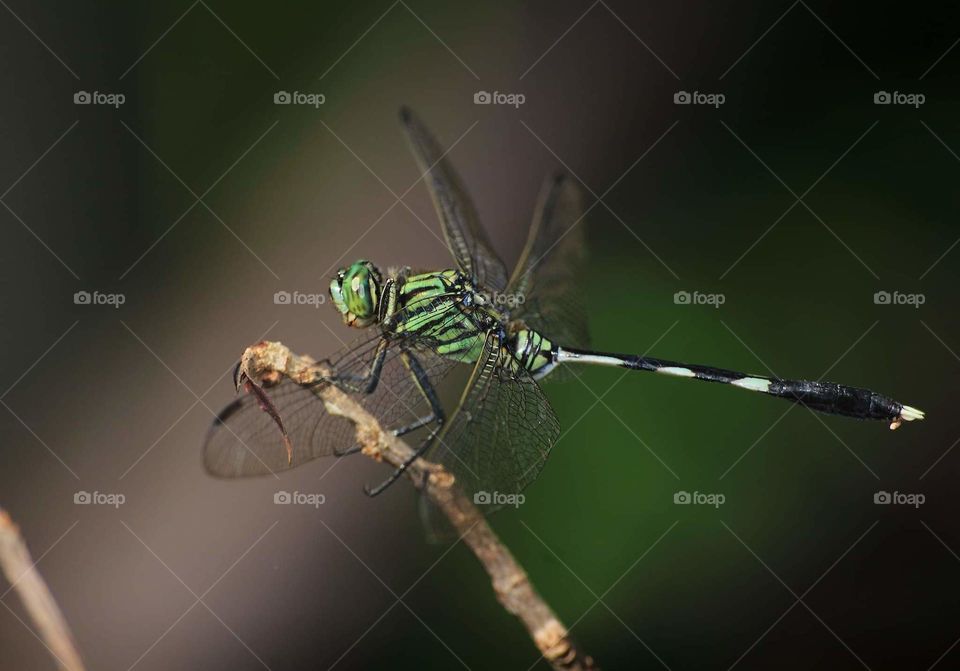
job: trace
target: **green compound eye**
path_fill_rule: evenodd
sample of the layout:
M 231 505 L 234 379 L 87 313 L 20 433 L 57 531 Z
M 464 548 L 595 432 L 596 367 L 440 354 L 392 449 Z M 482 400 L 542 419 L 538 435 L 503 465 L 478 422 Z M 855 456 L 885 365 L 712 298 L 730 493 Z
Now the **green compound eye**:
M 341 288 L 342 278 L 342 273 L 330 281 L 329 292 L 330 294 L 335 306 L 341 314 L 345 314 L 349 311 L 344 300 Z
M 345 274 L 342 287 L 343 296 L 349 311 L 361 319 L 368 319 L 374 315 L 377 307 L 378 297 L 378 279 L 370 263 L 365 261 L 359 261 L 350 266 Z
M 381 282 L 381 274 L 373 264 L 361 259 L 345 269 L 341 269 L 330 284 L 330 294 L 337 308 L 349 325 L 359 327 L 368 326 L 376 320 L 378 313 Z

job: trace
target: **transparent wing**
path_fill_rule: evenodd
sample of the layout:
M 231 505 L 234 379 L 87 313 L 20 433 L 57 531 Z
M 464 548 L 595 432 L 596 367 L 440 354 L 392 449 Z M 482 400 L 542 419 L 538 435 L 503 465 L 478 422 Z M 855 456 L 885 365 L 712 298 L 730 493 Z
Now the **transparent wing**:
M 254 394 L 246 393 L 236 399 L 217 416 L 204 444 L 204 462 L 209 473 L 222 477 L 236 477 L 274 473 L 294 467 L 319 457 L 340 455 L 355 446 L 354 425 L 341 417 L 328 414 L 323 403 L 316 395 L 317 385 L 302 385 L 282 376 L 262 383 L 263 392 L 282 422 L 290 440 L 292 453 L 289 459 L 283 435 L 273 417 Z M 400 355 L 404 347 L 416 357 L 432 383 L 436 384 L 458 365 L 456 361 L 441 357 L 432 351 L 433 335 L 445 328 L 446 320 L 440 320 L 437 326 L 427 332 L 390 340 L 387 346 L 379 382 L 372 393 L 359 392 L 346 383 L 337 385 L 354 398 L 388 430 L 408 425 L 430 413 L 429 405 L 420 392 Z M 363 337 L 325 361 L 337 377 L 347 380 L 364 378 L 370 370 L 385 335 L 378 329 L 374 334 Z
M 400 115 L 419 167 L 423 173 L 441 222 L 446 242 L 459 267 L 478 281 L 481 285 L 499 292 L 506 286 L 507 272 L 503 263 L 493 250 L 480 223 L 473 205 L 459 178 L 430 132 L 408 108 L 403 107 Z
M 252 394 L 244 393 L 227 406 L 216 418 L 208 433 L 204 446 L 204 466 L 210 474 L 221 477 L 236 477 L 276 473 L 322 456 L 329 456 L 349 448 L 353 442 L 353 424 L 341 417 L 329 415 L 311 387 L 302 386 L 285 377 L 275 384 L 264 386 L 264 392 L 278 411 L 288 433 L 293 448 L 292 457 L 289 461 L 286 445 L 280 430 L 270 414 L 262 409 L 258 399 Z
M 524 369 L 513 370 L 509 364 L 510 355 L 502 349 L 499 337 L 492 331 L 486 338 L 483 354 L 474 369 L 457 409 L 448 420 L 426 459 L 441 464 L 454 475 L 459 486 L 467 497 L 479 503 L 488 510 L 504 503 L 504 497 L 518 494 L 537 477 L 560 433 L 560 426 L 552 408 L 539 386 Z
M 325 405 L 317 396 L 318 385 L 302 385 L 282 376 L 278 381 L 263 385 L 264 393 L 278 413 L 292 445 L 292 454 L 289 460 L 282 433 L 270 413 L 266 413 L 255 395 L 246 393 L 236 399 L 219 414 L 209 432 L 204 447 L 204 464 L 209 473 L 222 477 L 238 477 L 274 473 L 291 468 L 320 457 L 341 455 L 355 446 L 355 426 L 340 416 L 327 414 Z M 400 358 L 400 346 L 391 346 L 387 351 L 379 383 L 373 393 L 354 392 L 350 394 L 388 430 L 405 426 L 430 413 L 429 406 L 414 384 L 412 376 Z M 457 363 L 426 351 L 414 351 L 415 355 L 432 381 L 440 381 Z M 347 366 L 337 372 L 368 369 L 371 358 L 359 353 L 350 355 Z M 373 349 L 363 344 L 362 351 Z
M 589 348 L 589 332 L 587 326 L 585 303 L 580 286 L 583 280 L 586 255 L 585 230 L 583 220 L 583 198 L 581 189 L 570 176 L 562 173 L 549 178 L 543 186 L 526 244 L 506 290 L 507 295 L 519 297 L 517 306 L 510 311 L 513 318 L 520 319 L 552 340 L 564 346 L 580 348 Z

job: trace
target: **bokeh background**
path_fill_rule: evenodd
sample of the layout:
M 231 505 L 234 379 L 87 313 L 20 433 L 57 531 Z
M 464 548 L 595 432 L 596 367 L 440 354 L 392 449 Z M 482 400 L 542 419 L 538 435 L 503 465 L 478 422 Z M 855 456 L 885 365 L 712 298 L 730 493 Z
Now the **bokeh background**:
M 411 104 L 446 145 L 507 263 L 517 258 L 543 175 L 564 164 L 601 201 L 585 219 L 592 262 L 582 279 L 597 347 L 794 377 L 820 377 L 873 388 L 927 410 L 929 419 L 898 430 L 792 410 L 780 401 L 689 382 L 596 369 L 546 389 L 566 430 L 522 508 L 498 513 L 491 522 L 583 646 L 607 668 L 955 668 L 960 658 L 960 527 L 955 514 L 960 425 L 954 405 L 960 346 L 956 187 L 960 174 L 958 10 L 934 2 L 889 8 L 825 3 L 436 2 L 32 3 L 9 0 L 0 9 L 0 77 L 7 92 L 0 113 L 2 331 L 0 504 L 17 519 L 92 669 L 546 668 L 519 624 L 496 603 L 485 575 L 466 548 L 428 545 L 418 525 L 415 490 L 405 482 L 372 501 L 360 489 L 387 473 L 364 457 L 311 464 L 275 479 L 224 482 L 203 473 L 199 446 L 213 414 L 233 397 L 228 372 L 245 346 L 265 337 L 320 356 L 352 337 L 330 307 L 276 305 L 275 291 L 323 293 L 334 268 L 357 258 L 436 269 L 450 263 L 426 192 L 402 136 L 395 113 Z M 11 591 L 0 608 L 0 668 L 54 668 Z M 279 489 L 326 495 L 320 508 L 272 504 Z M 677 491 L 724 494 L 722 507 L 674 505 Z M 321 107 L 273 104 L 277 91 L 323 93 Z M 73 104 L 77 91 L 125 94 L 121 107 Z M 877 91 L 925 94 L 920 107 L 873 104 Z M 473 104 L 477 91 L 524 94 L 521 107 Z M 724 94 L 721 107 L 673 104 L 677 91 Z M 922 506 L 874 505 L 877 491 L 924 494 Z M 74 504 L 79 491 L 123 494 L 122 507 Z M 124 295 L 121 307 L 74 304 L 77 291 Z M 723 295 L 723 306 L 676 304 L 677 291 Z M 877 291 L 923 296 L 922 306 L 875 304 Z

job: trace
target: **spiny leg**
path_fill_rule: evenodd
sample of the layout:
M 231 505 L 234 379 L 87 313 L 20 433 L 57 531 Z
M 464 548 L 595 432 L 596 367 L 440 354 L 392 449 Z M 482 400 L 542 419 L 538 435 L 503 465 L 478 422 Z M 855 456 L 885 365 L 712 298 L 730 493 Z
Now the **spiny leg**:
M 374 393 L 378 387 L 389 344 L 386 339 L 381 339 L 378 344 L 374 356 L 367 373 L 363 375 L 341 375 L 335 374 L 327 378 L 328 381 L 348 391 L 370 394 Z M 431 412 L 409 424 L 393 431 L 394 435 L 398 437 L 413 431 L 434 421 L 435 413 Z M 348 456 L 361 451 L 361 446 L 356 444 L 346 449 L 334 453 L 338 457 Z M 408 356 L 404 350 L 400 355 L 405 364 Z
M 397 437 L 401 437 L 433 422 L 435 418 L 432 412 L 429 414 L 422 416 L 409 424 L 399 428 L 392 430 L 393 435 Z M 348 456 L 362 451 L 362 445 L 356 444 L 342 451 L 335 451 L 334 456 L 339 457 Z
M 380 484 L 373 488 L 365 487 L 364 490 L 367 495 L 373 497 L 381 493 L 398 479 L 416 459 L 423 455 L 431 447 L 445 420 L 445 415 L 436 393 L 427 375 L 419 361 L 409 350 L 403 350 L 400 355 L 402 361 L 413 377 L 414 383 L 430 407 L 431 413 L 398 430 L 407 433 L 433 422 L 434 426 L 430 433 L 412 455 L 398 466 L 390 476 Z
M 356 393 L 371 394 L 375 392 L 380 382 L 380 377 L 389 346 L 387 339 L 383 338 L 378 342 L 373 358 L 367 371 L 364 375 L 346 374 L 340 374 L 334 373 L 324 380 L 349 393 Z M 334 456 L 339 457 L 349 456 L 358 452 L 362 449 L 357 443 L 345 449 L 334 451 Z
M 401 437 L 427 425 L 435 421 L 436 417 L 435 413 L 432 410 L 429 414 L 425 415 L 402 427 L 393 430 L 392 432 L 395 437 Z
M 686 364 L 639 356 L 604 353 L 557 347 L 553 353 L 555 363 L 582 363 L 614 366 L 712 382 L 728 384 L 751 391 L 759 392 L 799 403 L 819 412 L 862 419 L 890 421 L 890 429 L 897 429 L 903 421 L 919 420 L 924 418 L 924 412 L 867 389 L 833 383 L 763 377 L 707 366 Z
M 375 392 L 380 381 L 380 377 L 389 347 L 389 341 L 385 337 L 379 341 L 369 368 L 365 375 L 343 374 L 335 373 L 325 380 L 348 392 L 355 393 L 371 394 Z

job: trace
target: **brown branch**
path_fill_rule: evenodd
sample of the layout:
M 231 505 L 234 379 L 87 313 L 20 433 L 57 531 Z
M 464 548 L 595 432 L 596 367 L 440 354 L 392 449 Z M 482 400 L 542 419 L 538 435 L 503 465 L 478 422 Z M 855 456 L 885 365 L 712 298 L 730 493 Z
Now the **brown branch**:
M 17 526 L 4 510 L 0 508 L 0 568 L 19 595 L 27 611 L 40 633 L 39 637 L 61 668 L 67 671 L 83 671 L 84 667 L 69 628 L 47 585 L 38 572 Z
M 537 648 L 554 669 L 569 671 L 586 671 L 598 668 L 592 658 L 584 653 L 571 638 L 568 631 L 550 607 L 535 590 L 526 573 L 506 546 L 502 544 L 484 517 L 455 484 L 454 477 L 440 466 L 420 459 L 407 470 L 415 483 L 423 483 L 423 493 L 437 505 L 480 562 L 490 577 L 495 594 L 504 608 L 522 621 Z M 348 418 L 356 426 L 356 438 L 364 454 L 378 461 L 384 461 L 396 467 L 405 462 L 413 453 L 412 448 L 388 431 L 383 430 L 376 419 L 352 398 L 333 385 L 326 384 L 317 386 L 317 394 L 325 404 L 328 412 Z M 262 342 L 246 350 L 241 361 L 241 370 L 254 382 L 275 380 L 278 372 L 300 383 L 316 382 L 330 372 L 310 358 L 296 355 L 280 343 Z

